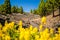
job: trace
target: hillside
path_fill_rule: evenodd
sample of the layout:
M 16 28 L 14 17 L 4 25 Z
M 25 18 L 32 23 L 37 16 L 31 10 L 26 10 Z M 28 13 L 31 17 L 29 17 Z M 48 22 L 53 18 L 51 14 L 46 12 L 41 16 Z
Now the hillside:
M 40 25 L 41 17 L 39 15 L 29 14 L 22 14 L 18 13 L 14 13 L 9 15 L 7 13 L 6 17 L 5 15 L 1 15 L 0 13 L 0 18 L 4 19 L 9 18 L 9 21 L 13 21 L 18 24 L 18 23 L 21 19 L 23 22 L 23 26 L 25 27 L 26 25 L 26 27 L 30 25 L 30 24 L 34 26 L 35 27 L 39 26 Z M 60 20 L 59 21 L 59 16 L 55 17 L 52 17 L 52 13 L 51 15 L 46 16 L 47 20 L 47 25 L 46 23 L 45 27 L 54 27 L 54 25 L 58 24 L 58 23 Z M 55 15 L 58 14 L 58 9 L 56 12 L 55 10 Z

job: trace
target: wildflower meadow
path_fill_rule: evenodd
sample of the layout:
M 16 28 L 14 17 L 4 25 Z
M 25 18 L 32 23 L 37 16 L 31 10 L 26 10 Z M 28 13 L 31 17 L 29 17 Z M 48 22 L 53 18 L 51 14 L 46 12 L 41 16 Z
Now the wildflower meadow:
M 40 28 L 35 27 L 34 28 L 31 24 L 30 27 L 26 28 L 23 28 L 22 25 L 22 21 L 19 22 L 18 25 L 14 25 L 16 24 L 13 22 L 7 23 L 9 22 L 5 21 L 5 25 L 3 27 L 0 23 L 0 40 L 60 40 L 60 28 L 58 28 L 58 33 L 54 33 L 54 29 L 52 28 L 50 28 L 50 30 L 47 28 L 46 27 L 43 31 L 42 29 L 43 27 L 43 23 L 45 26 L 46 22 L 46 17 L 42 17 L 40 26 L 38 27 Z M 17 29 L 17 27 L 18 27 L 18 28 Z

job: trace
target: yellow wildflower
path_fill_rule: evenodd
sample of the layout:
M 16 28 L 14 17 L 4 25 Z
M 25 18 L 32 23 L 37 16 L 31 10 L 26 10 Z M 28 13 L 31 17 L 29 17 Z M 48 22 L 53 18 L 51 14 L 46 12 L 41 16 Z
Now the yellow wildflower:
M 5 38 L 5 40 L 11 40 L 10 36 L 8 35 L 6 35 Z
M 59 34 L 55 34 L 55 40 L 60 40 L 60 35 Z
M 60 28 L 58 28 L 58 31 L 60 35 Z
M 15 40 L 18 40 L 18 38 L 15 38 Z
M 2 31 L 0 29 L 0 37 L 2 37 Z
M 2 28 L 2 24 L 0 22 L 0 31 Z
M 21 31 L 19 36 L 19 40 L 22 40 L 24 36 L 24 31 Z
M 32 31 L 33 27 L 34 26 L 30 25 L 29 30 Z
M 5 32 L 6 32 L 8 28 L 7 27 L 3 27 L 2 31 Z
M 13 28 L 15 23 L 14 22 L 10 22 L 12 23 L 9 23 L 9 28 Z
M 19 24 L 19 26 L 22 27 L 22 21 L 20 19 Z
M 42 30 L 43 26 L 41 25 L 40 24 L 39 29 Z
M 46 17 L 42 17 L 41 23 L 46 24 Z
M 53 35 L 54 30 L 52 27 L 50 30 L 51 35 L 52 33 Z
M 39 35 L 35 35 L 35 40 L 39 40 Z
M 33 31 L 35 34 L 38 30 L 36 26 L 33 30 Z
M 5 20 L 5 27 L 8 23 L 7 20 L 6 22 Z
M 30 38 L 30 33 L 27 29 L 24 34 L 24 38 L 25 40 L 29 40 Z

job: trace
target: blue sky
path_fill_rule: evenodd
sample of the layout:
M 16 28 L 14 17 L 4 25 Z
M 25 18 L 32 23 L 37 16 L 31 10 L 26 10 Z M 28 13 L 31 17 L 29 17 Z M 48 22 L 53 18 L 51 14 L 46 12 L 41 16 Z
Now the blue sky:
M 25 12 L 28 12 L 32 9 L 36 9 L 38 6 L 40 2 L 40 0 L 10 0 L 12 6 L 17 5 L 18 7 L 22 6 Z M 0 0 L 0 4 L 3 4 L 4 2 L 4 0 Z

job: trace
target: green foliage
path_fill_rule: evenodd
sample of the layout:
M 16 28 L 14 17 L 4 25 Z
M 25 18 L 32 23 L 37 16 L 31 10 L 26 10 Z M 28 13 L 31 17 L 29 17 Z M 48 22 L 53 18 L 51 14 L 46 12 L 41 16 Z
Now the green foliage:
M 12 8 L 11 6 L 11 12 L 14 13 L 18 13 L 19 8 L 17 6 L 13 6 Z
M 41 1 L 38 7 L 38 10 L 40 14 L 40 16 L 42 16 L 46 15 L 45 12 L 45 4 L 44 0 L 41 0 Z
M 60 14 L 60 0 L 56 0 L 56 6 L 58 6 L 59 10 L 59 16 Z
M 53 16 L 54 18 L 54 12 L 55 0 L 50 0 L 50 4 L 52 5 Z
M 30 12 L 31 13 L 34 11 L 31 9 Z
M 10 0 L 5 0 L 4 5 L 4 12 L 8 14 L 11 14 L 11 7 Z
M 21 5 L 20 9 L 20 13 L 23 14 L 23 7 Z
M 60 7 L 60 0 L 55 0 L 58 7 L 59 5 Z
M 19 13 L 23 14 L 23 8 L 22 7 L 18 8 L 18 6 L 15 6 L 11 7 L 10 0 L 5 0 L 4 4 L 2 5 L 0 5 L 0 13 L 3 14 L 8 14 L 15 13 Z
M 58 9 L 59 7 L 59 14 L 60 12 L 60 0 L 41 0 L 39 5 L 37 9 L 32 10 L 31 8 L 30 13 L 37 14 L 41 16 L 45 16 L 51 14 L 52 11 L 54 16 L 54 11 Z M 22 5 L 19 9 L 17 6 L 15 6 L 11 7 L 10 0 L 5 0 L 4 4 L 0 5 L 0 13 L 3 14 L 10 14 L 11 12 L 14 13 L 19 13 L 23 14 L 24 13 Z
M 0 5 L 0 14 L 5 14 L 4 9 L 4 4 Z
M 60 0 L 41 0 L 39 5 L 37 9 L 36 8 L 36 13 L 33 14 L 39 14 L 41 16 L 45 16 L 51 14 L 52 11 L 53 13 L 53 17 L 54 15 L 54 11 L 58 9 L 58 7 L 60 12 Z M 34 11 L 35 11 L 35 10 L 34 9 Z
M 22 7 L 18 8 L 17 6 L 13 6 L 12 8 L 11 6 L 11 12 L 14 13 L 19 13 L 23 14 L 23 8 Z
M 37 14 L 37 10 L 35 8 L 33 11 L 33 14 Z
M 2 5 L 0 5 L 0 13 L 2 13 L 3 9 Z
M 11 40 L 15 40 L 15 38 L 19 38 L 19 34 L 16 30 L 18 29 L 15 28 L 19 25 L 16 25 L 18 24 L 14 25 L 13 29 L 10 29 L 6 32 L 10 35 L 11 39 Z

